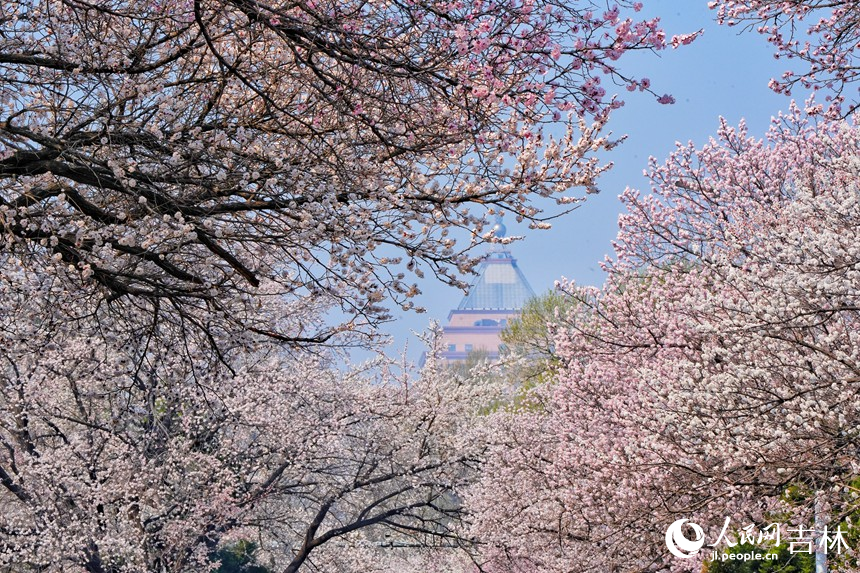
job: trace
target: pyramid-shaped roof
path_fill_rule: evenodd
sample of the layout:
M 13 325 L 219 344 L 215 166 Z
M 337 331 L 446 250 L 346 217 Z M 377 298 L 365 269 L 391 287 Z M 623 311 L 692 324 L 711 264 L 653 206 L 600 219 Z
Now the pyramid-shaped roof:
M 523 274 L 517 265 L 516 261 L 507 250 L 500 250 L 491 253 L 479 263 L 477 270 L 478 275 L 458 307 L 458 310 L 494 310 L 517 311 L 521 310 L 527 300 L 535 296 L 534 292 Z

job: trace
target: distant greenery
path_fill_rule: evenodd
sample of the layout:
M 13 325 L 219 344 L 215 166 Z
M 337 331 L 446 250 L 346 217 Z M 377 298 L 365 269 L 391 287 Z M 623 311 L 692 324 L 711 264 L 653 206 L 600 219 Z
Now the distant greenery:
M 566 324 L 568 313 L 578 302 L 575 298 L 560 292 L 551 290 L 526 302 L 519 317 L 510 320 L 500 336 L 503 343 L 502 355 L 506 358 L 505 376 L 515 389 L 512 402 L 506 405 L 518 410 L 541 410 L 544 406 L 539 395 L 531 390 L 554 381 L 560 361 L 555 353 L 554 326 Z
M 254 563 L 254 554 L 258 548 L 254 543 L 246 541 L 241 541 L 219 549 L 213 556 L 212 560 L 220 564 L 219 568 L 215 570 L 215 573 L 273 573 L 270 569 L 258 565 Z
M 792 554 L 789 550 L 789 544 L 784 542 L 778 547 L 768 549 L 749 544 L 741 544 L 721 552 L 728 554 L 756 553 L 777 555 L 776 560 L 722 561 L 712 561 L 707 564 L 707 573 L 814 573 L 815 567 L 815 555 L 807 553 L 796 553 Z
M 501 334 L 501 338 L 509 351 L 517 350 L 548 359 L 554 358 L 554 346 L 553 335 L 548 325 L 552 322 L 558 322 L 559 318 L 564 319 L 566 312 L 577 303 L 571 298 L 555 290 L 550 290 L 541 295 L 529 299 L 525 304 L 519 317 L 511 320 Z
M 576 304 L 575 300 L 557 291 L 549 291 L 526 302 L 519 317 L 511 320 L 500 336 L 504 346 L 504 353 L 509 357 L 516 356 L 525 360 L 512 375 L 516 378 L 519 386 L 526 390 L 551 380 L 555 368 L 558 364 L 558 359 L 555 354 L 554 333 L 549 324 L 563 322 L 569 310 Z

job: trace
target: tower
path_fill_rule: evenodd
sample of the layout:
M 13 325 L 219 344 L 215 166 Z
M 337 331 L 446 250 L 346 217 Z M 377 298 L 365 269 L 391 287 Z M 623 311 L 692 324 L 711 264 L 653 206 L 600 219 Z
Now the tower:
M 457 308 L 449 312 L 448 323 L 443 328 L 441 358 L 450 362 L 465 360 L 471 352 L 483 351 L 491 361 L 499 358 L 500 334 L 507 325 L 508 320 L 518 317 L 526 301 L 535 296 L 534 292 L 506 246 L 498 245 L 492 249 L 477 267 L 477 276 Z M 504 237 L 506 230 L 500 221 L 494 228 L 496 237 Z

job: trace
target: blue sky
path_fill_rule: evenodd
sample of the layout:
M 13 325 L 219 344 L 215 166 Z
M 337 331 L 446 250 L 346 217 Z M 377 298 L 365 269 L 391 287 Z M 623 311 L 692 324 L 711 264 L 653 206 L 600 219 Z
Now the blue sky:
M 627 134 L 628 139 L 608 156 L 616 165 L 600 182 L 601 193 L 592 196 L 576 211 L 555 221 L 551 230 L 529 231 L 506 222 L 509 234 L 524 234 L 526 239 L 511 246 L 511 250 L 535 291 L 539 293 L 550 289 L 555 281 L 563 276 L 580 284 L 600 285 L 605 278 L 598 263 L 612 253 L 611 243 L 617 232 L 617 218 L 623 209 L 617 197 L 627 186 L 647 191 L 648 183 L 643 174 L 650 155 L 664 160 L 678 141 L 701 144 L 716 133 L 719 117 L 724 117 L 733 125 L 746 118 L 751 135 L 760 136 L 766 132 L 772 116 L 788 108 L 790 100 L 769 90 L 768 81 L 786 71 L 787 61 L 774 59 L 771 47 L 761 35 L 716 24 L 705 0 L 645 0 L 644 14 L 660 16 L 669 38 L 673 34 L 693 32 L 703 27 L 706 32 L 692 44 L 675 50 L 669 49 L 658 55 L 643 53 L 624 57 L 625 70 L 635 75 L 649 77 L 655 93 L 672 93 L 677 103 L 666 106 L 658 104 L 650 94 L 621 92 L 626 105 L 615 112 L 609 127 L 615 135 Z M 392 337 L 391 354 L 399 353 L 408 342 L 408 356 L 416 360 L 423 348 L 412 332 L 425 329 L 433 318 L 445 323 L 449 309 L 457 307 L 463 292 L 427 279 L 419 285 L 423 292 L 416 303 L 428 309 L 426 314 L 398 313 L 398 319 L 382 328 Z

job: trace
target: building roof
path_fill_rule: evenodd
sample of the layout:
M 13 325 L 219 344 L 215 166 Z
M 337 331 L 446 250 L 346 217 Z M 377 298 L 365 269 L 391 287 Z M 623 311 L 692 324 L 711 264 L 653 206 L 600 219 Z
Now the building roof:
M 477 270 L 478 275 L 470 287 L 468 292 L 459 305 L 457 310 L 493 310 L 520 311 L 527 300 L 536 296 L 512 255 L 505 249 L 490 253 L 479 264 Z

